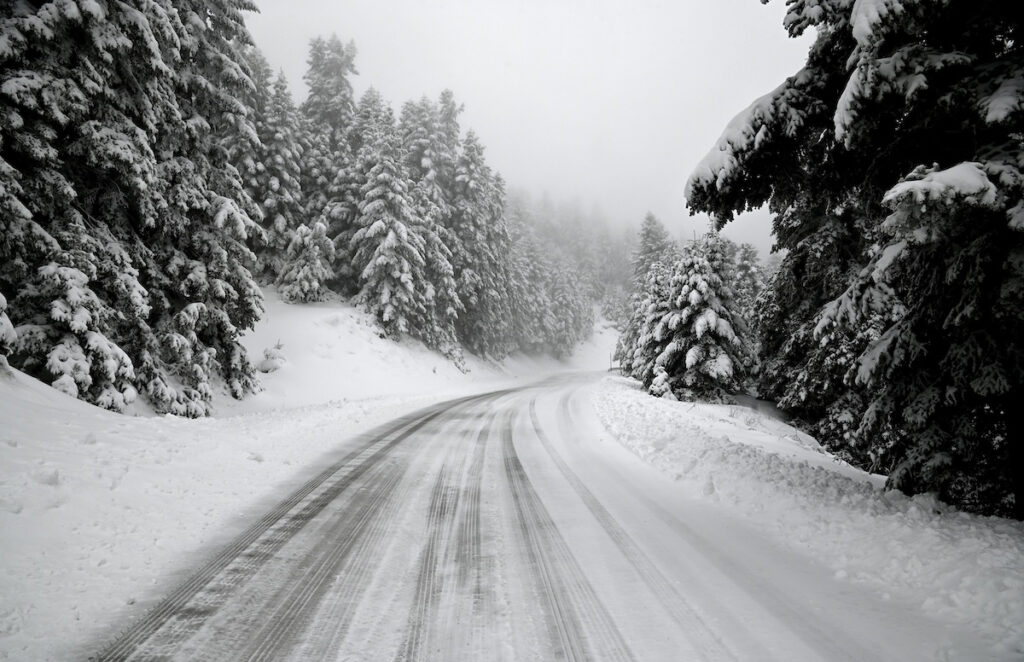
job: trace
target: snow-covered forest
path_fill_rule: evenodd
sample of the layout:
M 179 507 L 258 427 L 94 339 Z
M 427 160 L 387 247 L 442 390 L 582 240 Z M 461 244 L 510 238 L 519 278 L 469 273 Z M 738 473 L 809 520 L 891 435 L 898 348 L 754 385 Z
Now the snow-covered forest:
M 356 46 L 333 36 L 309 44 L 306 99 L 295 103 L 283 73 L 276 73 L 252 43 L 243 16 L 256 8 L 247 0 L 162 1 L 140 5 L 64 2 L 6 7 L 0 45 L 3 121 L 0 131 L 0 351 L 10 364 L 79 399 L 117 411 L 141 395 L 158 411 L 197 417 L 209 413 L 214 390 L 225 386 L 237 399 L 259 389 L 252 362 L 237 340 L 263 313 L 260 285 L 275 285 L 287 302 L 319 301 L 331 293 L 352 298 L 374 314 L 385 335 L 411 334 L 459 364 L 463 350 L 498 360 L 517 350 L 565 355 L 592 331 L 594 303 L 622 289 L 609 236 L 581 217 L 568 225 L 543 216 L 556 212 L 528 202 L 506 203 L 505 184 L 486 162 L 482 141 L 458 122 L 462 107 L 452 92 L 405 102 L 398 112 L 371 87 L 357 100 L 351 86 L 358 67 Z
M 1024 659 L 1024 272 L 1024 16 L 1015 0 L 793 0 L 481 2 L 477 0 L 0 0 L 0 660 L 414 660 L 1015 662 Z
M 911 494 L 930 492 L 970 510 L 1024 518 L 1024 427 L 1016 410 L 1024 399 L 1024 70 L 1020 12 L 1011 2 L 791 1 L 784 25 L 792 37 L 812 30 L 816 37 L 804 67 L 735 117 L 686 185 L 689 210 L 711 214 L 718 229 L 747 209 L 767 205 L 773 213 L 773 237 L 782 261 L 761 275 L 745 253 L 727 260 L 736 251 L 714 233 L 682 249 L 665 246 L 664 231 L 647 222 L 637 255 L 632 318 L 617 350 L 625 369 L 656 395 L 720 399 L 753 386 L 761 397 L 775 401 L 838 456 L 862 468 L 888 475 L 889 485 Z

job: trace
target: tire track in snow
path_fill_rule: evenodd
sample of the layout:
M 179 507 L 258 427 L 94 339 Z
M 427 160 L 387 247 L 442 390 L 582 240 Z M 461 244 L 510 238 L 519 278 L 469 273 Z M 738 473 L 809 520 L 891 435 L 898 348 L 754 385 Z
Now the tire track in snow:
M 418 660 L 421 649 L 430 650 L 428 643 L 429 634 L 428 619 L 434 612 L 441 590 L 438 579 L 438 561 L 454 526 L 455 510 L 459 490 L 453 483 L 450 469 L 447 464 L 442 467 L 432 491 L 426 527 L 428 538 L 420 557 L 412 608 L 409 615 L 406 637 L 395 659 L 403 661 Z
M 453 660 L 466 651 L 455 641 L 467 634 L 464 623 L 473 621 L 479 607 L 473 592 L 482 593 L 479 562 L 481 545 L 479 508 L 484 454 L 490 428 L 497 416 L 485 411 L 466 421 L 459 433 L 460 438 L 446 459 L 432 493 L 426 528 L 427 540 L 419 560 L 416 586 L 404 641 L 396 656 L 396 660 L 413 660 L 431 656 L 446 648 L 440 659 Z M 469 633 L 472 645 L 473 632 L 471 627 Z M 470 424 L 483 421 L 479 426 Z
M 381 511 L 405 472 L 401 470 L 380 471 L 379 480 L 367 480 L 365 488 L 355 491 L 351 499 L 344 504 L 343 517 L 331 528 L 342 533 L 341 539 L 325 539 L 314 551 L 312 557 L 304 559 L 301 575 L 274 597 L 269 612 L 257 614 L 262 625 L 254 632 L 239 659 L 254 661 L 276 659 L 286 652 L 293 637 L 301 632 L 307 615 L 332 585 L 343 563 L 348 559 L 367 530 L 371 522 Z
M 165 650 L 175 641 L 181 642 L 196 633 L 209 616 L 217 611 L 238 587 L 246 583 L 304 526 L 393 448 L 435 419 L 461 405 L 505 393 L 501 391 L 458 399 L 436 405 L 403 417 L 381 429 L 360 435 L 365 439 L 358 447 L 308 481 L 259 520 L 99 654 L 89 659 L 105 661 L 128 660 L 137 654 L 146 655 L 143 649 L 153 637 L 162 631 L 167 634 L 157 647 Z
M 497 629 L 492 596 L 485 588 L 493 585 L 494 579 L 493 559 L 484 559 L 483 554 L 480 507 L 484 461 L 490 438 L 490 430 L 495 424 L 498 414 L 491 414 L 475 434 L 460 492 L 458 523 L 453 546 L 449 546 L 444 559 L 444 567 L 455 569 L 454 575 L 445 585 L 442 608 L 446 621 L 440 624 L 443 643 L 439 658 L 449 661 L 463 659 L 473 662 L 479 658 L 479 653 L 484 647 L 485 637 Z
M 395 523 L 413 488 L 414 480 L 402 480 L 399 489 L 392 491 L 386 505 L 377 516 L 369 532 L 360 538 L 357 549 L 353 550 L 330 589 L 329 597 L 315 615 L 307 630 L 311 635 L 298 652 L 299 659 L 327 659 L 336 655 L 343 646 L 350 626 L 376 572 L 386 548 L 386 540 L 394 529 Z M 472 415 L 471 420 L 482 419 L 484 413 Z M 437 434 L 445 434 L 443 427 Z
M 683 632 L 702 660 L 738 660 L 737 656 L 708 625 L 697 610 L 676 590 L 670 581 L 638 546 L 632 538 L 585 485 L 557 452 L 541 426 L 536 411 L 536 396 L 529 403 L 529 413 L 534 432 L 552 461 L 598 522 Z M 568 407 L 568 393 L 559 400 L 559 410 L 566 415 L 561 432 L 565 435 L 574 434 L 567 422 L 570 415 Z
M 745 564 L 737 560 L 725 549 L 714 544 L 659 504 L 642 494 L 636 494 L 658 518 L 712 565 L 737 588 L 768 613 L 777 616 L 779 621 L 786 626 L 807 646 L 823 659 L 850 662 L 878 659 L 878 652 L 866 648 L 857 640 L 843 633 L 839 627 L 828 623 L 815 612 L 794 604 L 786 598 L 787 593 L 784 587 L 775 586 Z M 571 410 L 567 403 L 570 396 L 566 395 L 560 403 L 560 409 L 571 417 Z
M 513 414 L 509 414 L 502 429 L 502 442 L 505 472 L 517 518 L 518 530 L 524 540 L 530 566 L 533 570 L 544 605 L 551 642 L 557 657 L 572 661 L 599 660 L 634 660 L 633 655 L 607 610 L 596 594 L 536 492 L 515 451 L 513 439 Z

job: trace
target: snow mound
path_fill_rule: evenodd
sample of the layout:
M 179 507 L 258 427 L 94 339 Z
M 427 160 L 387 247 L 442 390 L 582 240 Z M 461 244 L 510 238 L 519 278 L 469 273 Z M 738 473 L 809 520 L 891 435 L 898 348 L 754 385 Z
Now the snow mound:
M 691 497 L 719 503 L 785 544 L 831 566 L 839 578 L 868 585 L 883 594 L 893 593 L 919 603 L 928 614 L 970 627 L 992 641 L 1000 652 L 1016 656 L 1024 653 L 1024 523 L 961 513 L 925 494 L 911 498 L 883 489 L 884 477 L 868 474 L 839 461 L 823 451 L 814 439 L 766 413 L 738 406 L 683 403 L 657 399 L 645 394 L 632 379 L 607 378 L 597 388 L 595 405 L 602 423 L 616 439 L 635 454 L 676 479 Z

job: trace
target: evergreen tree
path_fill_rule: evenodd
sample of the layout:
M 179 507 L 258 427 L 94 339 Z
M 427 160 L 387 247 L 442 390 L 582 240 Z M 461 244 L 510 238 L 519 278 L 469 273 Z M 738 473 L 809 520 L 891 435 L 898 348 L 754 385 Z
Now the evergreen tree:
M 301 150 L 298 137 L 299 123 L 283 71 L 274 80 L 271 93 L 264 112 L 257 125 L 257 130 L 262 146 L 252 195 L 260 204 L 265 238 L 258 250 L 257 272 L 269 281 L 281 275 L 286 255 L 297 228 L 302 227 L 303 209 L 303 198 L 299 180 L 300 176 Z
M 252 4 L 225 0 L 206 3 L 151 2 L 143 8 L 62 5 L 37 8 L 24 3 L 3 17 L 0 29 L 8 39 L 0 55 L 0 114 L 0 177 L 3 181 L 0 251 L 0 290 L 13 294 L 7 311 L 17 333 L 11 364 L 82 398 L 118 410 L 141 390 L 159 410 L 194 415 L 208 412 L 212 378 L 222 379 L 237 397 L 254 387 L 253 372 L 237 339 L 239 329 L 250 326 L 261 310 L 260 294 L 244 265 L 253 259 L 244 242 L 257 229 L 249 214 L 259 214 L 242 188 L 238 171 L 230 165 L 224 139 L 230 132 L 254 136 L 245 105 L 236 100 L 252 88 L 239 49 L 249 42 L 240 14 Z
M 438 125 L 437 130 L 440 145 L 435 166 L 438 173 L 438 179 L 442 189 L 449 200 L 453 200 L 455 196 L 454 190 L 457 175 L 456 170 L 462 144 L 462 134 L 458 119 L 464 108 L 462 104 L 458 104 L 455 100 L 454 93 L 446 88 L 441 94 L 438 105 Z
M 399 160 L 399 150 L 392 137 L 385 136 L 375 147 L 376 162 L 367 174 L 362 191 L 355 231 L 350 249 L 359 278 L 360 288 L 358 298 L 377 319 L 386 333 L 392 335 L 414 332 L 416 322 L 426 315 L 424 289 L 426 281 L 423 239 L 417 231 L 419 220 L 410 199 L 410 182 Z
M 427 345 L 438 349 L 461 366 L 462 356 L 455 330 L 455 322 L 464 308 L 457 292 L 451 250 L 447 247 L 451 242 L 450 233 L 437 221 L 441 211 L 434 205 L 425 189 L 419 184 L 413 184 L 411 193 L 415 224 L 411 229 L 422 238 L 424 263 L 423 282 L 417 285 L 423 290 L 423 314 L 416 322 L 412 333 L 425 341 Z
M 746 328 L 738 310 L 731 287 L 732 275 L 723 240 L 715 234 L 709 234 L 687 247 L 674 269 L 669 282 L 667 308 L 658 308 L 655 315 L 649 312 L 645 327 L 652 337 L 651 349 L 658 351 L 655 356 L 648 348 L 642 353 L 645 367 L 642 377 L 653 395 L 671 394 L 689 399 L 729 400 L 731 394 L 741 389 L 743 380 L 751 365 L 752 353 L 744 336 Z
M 620 336 L 615 355 L 624 374 L 631 376 L 648 385 L 654 378 L 655 361 L 664 349 L 664 338 L 656 335 L 656 331 L 665 315 L 670 311 L 670 281 L 675 265 L 659 262 L 652 263 L 647 272 L 647 278 L 642 291 L 637 293 L 632 317 L 626 329 Z
M 244 89 L 239 98 L 246 107 L 247 115 L 256 131 L 252 133 L 237 133 L 227 132 L 221 137 L 231 163 L 235 168 L 249 197 L 256 201 L 261 200 L 265 187 L 261 175 L 264 169 L 264 158 L 262 141 L 266 135 L 261 129 L 264 122 L 271 93 L 272 72 L 268 63 L 259 49 L 251 45 L 244 45 L 239 47 L 242 63 L 246 68 L 251 85 Z M 251 247 L 258 248 L 264 239 L 262 236 L 252 236 Z M 254 220 L 261 221 L 259 217 L 253 216 Z
M 503 214 L 503 187 L 484 161 L 483 148 L 471 130 L 466 136 L 455 171 L 454 200 L 450 223 L 454 240 L 453 265 L 458 283 L 457 292 L 466 309 L 459 321 L 459 337 L 468 348 L 481 355 L 502 356 L 507 343 L 501 320 L 508 314 L 508 304 L 501 265 L 509 245 L 509 237 Z
M 315 222 L 313 226 L 301 225 L 294 231 L 283 261 L 283 267 L 277 280 L 277 285 L 283 300 L 290 303 L 321 301 L 326 298 L 328 290 L 326 284 L 333 276 L 334 245 L 327 236 L 327 227 L 321 222 Z
M 349 136 L 355 112 L 355 99 L 349 77 L 357 73 L 355 67 L 355 44 L 344 45 L 334 34 L 330 39 L 316 38 L 311 41 L 307 72 L 303 77 L 309 88 L 309 94 L 301 106 L 303 156 L 300 184 L 306 200 L 305 219 L 327 219 L 330 237 L 335 240 L 340 232 L 331 216 L 330 204 L 342 198 L 344 192 L 336 185 L 344 180 L 342 174 L 353 164 Z
M 411 179 L 419 184 L 427 197 L 438 209 L 443 224 L 448 225 L 444 220 L 450 214 L 449 201 L 442 186 L 441 177 L 438 168 L 444 159 L 444 145 L 440 131 L 438 107 L 425 96 L 418 102 L 410 101 L 403 104 L 398 130 L 404 155 L 404 165 Z
M 1024 477 L 1020 426 L 1008 403 L 1020 400 L 1022 327 L 1019 315 L 1021 162 L 1021 23 L 1008 3 L 951 1 L 937 11 L 926 1 L 895 3 L 878 12 L 874 3 L 793 3 L 785 23 L 794 36 L 814 26 L 817 37 L 804 68 L 738 118 L 687 184 L 691 209 L 715 213 L 723 223 L 737 211 L 768 202 L 774 212 L 777 245 L 789 251 L 774 282 L 775 299 L 782 321 L 775 337 L 762 337 L 762 345 L 785 369 L 773 378 L 783 392 L 800 372 L 829 364 L 813 356 L 838 323 L 856 355 L 858 370 L 848 373 L 833 403 L 861 390 L 865 409 L 849 413 L 861 421 L 850 448 L 866 448 L 876 470 L 890 471 L 889 484 L 911 493 L 934 490 L 947 499 L 973 509 L 1024 516 Z
M 763 275 L 756 249 L 749 242 L 738 245 L 735 257 L 734 282 L 735 298 L 742 316 L 747 320 L 751 319 L 755 302 L 763 286 Z
M 675 242 L 671 239 L 663 224 L 651 213 L 647 213 L 641 227 L 638 244 L 633 255 L 633 275 L 634 289 L 638 290 L 642 288 L 647 278 L 647 272 L 655 262 L 673 262 L 673 254 L 677 249 Z
M 384 137 L 396 135 L 395 119 L 391 108 L 374 88 L 370 88 L 361 98 L 356 108 L 353 123 L 348 133 L 348 141 L 354 157 L 350 165 L 336 173 L 331 188 L 334 196 L 328 204 L 324 215 L 329 224 L 328 236 L 332 238 L 335 246 L 334 259 L 335 282 L 340 291 L 347 294 L 353 294 L 358 291 L 358 273 L 354 271 L 354 257 L 350 250 L 353 235 L 357 231 L 356 220 L 366 175 L 377 161 L 376 146 Z
M 394 114 L 391 108 L 376 89 L 371 87 L 361 97 L 356 107 L 352 127 L 348 134 L 351 151 L 356 155 L 365 144 L 375 142 L 379 135 L 392 133 L 397 129 Z
M 174 3 L 184 27 L 182 62 L 177 95 L 181 117 L 206 118 L 207 131 L 193 123 L 168 122 L 166 133 L 156 143 L 156 152 L 174 156 L 161 163 L 161 181 L 169 184 L 163 193 L 170 205 L 161 209 L 160 235 L 146 268 L 155 286 L 149 286 L 157 344 L 135 365 L 146 394 L 160 409 L 187 415 L 208 414 L 214 378 L 221 379 L 235 398 L 258 389 L 253 367 L 238 339 L 240 330 L 250 328 L 262 312 L 262 295 L 246 266 L 255 260 L 246 243 L 251 234 L 261 231 L 253 219 L 260 212 L 246 192 L 223 144 L 226 134 L 255 135 L 245 104 L 240 99 L 251 84 L 241 64 L 239 45 L 250 43 L 241 12 L 256 10 L 248 0 L 191 1 Z

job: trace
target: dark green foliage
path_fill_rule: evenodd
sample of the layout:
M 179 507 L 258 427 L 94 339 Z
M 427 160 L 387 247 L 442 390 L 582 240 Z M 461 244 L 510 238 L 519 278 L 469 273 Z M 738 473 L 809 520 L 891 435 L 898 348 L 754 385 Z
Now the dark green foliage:
M 836 0 L 792 3 L 786 23 L 793 35 L 813 26 L 818 36 L 803 70 L 749 108 L 690 179 L 687 199 L 692 210 L 711 212 L 724 224 L 737 212 L 766 203 L 775 212 L 774 229 L 778 246 L 788 251 L 761 302 L 762 389 L 817 428 L 826 443 L 864 465 L 889 473 L 889 484 L 910 493 L 930 491 L 970 509 L 1024 517 L 1024 438 L 1012 403 L 1021 402 L 1024 324 L 1022 303 L 1024 151 L 1020 128 L 1024 123 L 1024 53 L 1021 14 L 1010 2 L 907 2 L 879 15 L 857 13 L 859 6 Z

